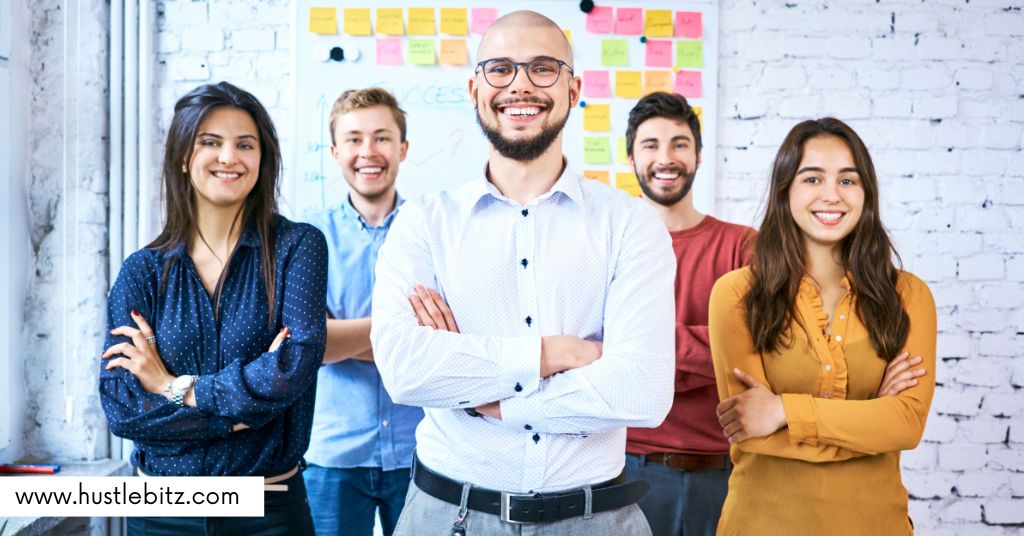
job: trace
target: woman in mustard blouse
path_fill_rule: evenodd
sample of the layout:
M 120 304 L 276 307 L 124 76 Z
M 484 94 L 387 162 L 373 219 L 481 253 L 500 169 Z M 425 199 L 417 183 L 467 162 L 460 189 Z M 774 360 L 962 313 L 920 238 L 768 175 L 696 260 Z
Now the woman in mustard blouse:
M 899 451 L 915 448 L 922 435 L 934 390 L 936 311 L 931 292 L 919 278 L 894 266 L 895 250 L 880 220 L 877 178 L 868 151 L 855 132 L 836 118 L 801 122 L 789 132 L 774 162 L 765 217 L 757 238 L 753 265 L 724 275 L 713 288 L 710 304 L 710 339 L 720 398 L 718 412 L 735 464 L 718 530 L 719 535 L 901 535 L 914 533 L 908 514 L 908 494 L 901 481 Z

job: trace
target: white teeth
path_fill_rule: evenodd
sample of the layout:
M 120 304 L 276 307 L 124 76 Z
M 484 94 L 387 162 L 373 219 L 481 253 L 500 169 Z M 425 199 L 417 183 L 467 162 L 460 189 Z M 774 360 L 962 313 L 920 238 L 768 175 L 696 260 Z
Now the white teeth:
M 505 114 L 518 116 L 519 115 L 526 115 L 531 116 L 535 115 L 539 113 L 540 109 L 535 107 L 525 108 L 510 108 L 512 107 L 503 109 Z
M 658 179 L 663 179 L 667 180 L 676 178 L 680 175 L 677 173 L 659 172 L 654 174 L 654 177 Z
M 369 174 L 374 174 L 379 173 L 384 169 L 380 167 L 365 167 L 358 170 L 360 173 Z
M 234 179 L 238 178 L 242 174 L 238 173 L 218 172 L 213 173 L 217 178 L 226 179 Z
M 836 221 L 844 215 L 842 213 L 828 212 L 814 212 L 813 214 L 818 218 L 822 220 L 829 221 Z

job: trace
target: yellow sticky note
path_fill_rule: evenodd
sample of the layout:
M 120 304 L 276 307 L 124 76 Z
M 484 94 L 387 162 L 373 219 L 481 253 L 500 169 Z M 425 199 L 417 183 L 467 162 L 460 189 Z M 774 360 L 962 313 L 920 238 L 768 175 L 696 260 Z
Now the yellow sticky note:
M 656 92 L 672 92 L 672 72 L 667 70 L 651 70 L 644 73 L 644 83 L 643 94 L 646 95 Z
M 648 37 L 672 37 L 673 33 L 672 10 L 651 10 L 649 9 L 645 11 L 645 29 L 644 34 Z
M 699 124 L 702 126 L 702 114 L 703 110 L 701 106 L 694 106 L 692 107 L 696 114 L 698 119 Z
M 617 172 L 615 176 L 615 187 L 623 190 L 636 197 L 640 197 L 642 192 L 634 172 Z
M 436 31 L 435 18 L 435 12 L 434 8 L 416 8 L 410 7 L 408 17 L 408 35 L 435 35 Z
M 583 170 L 583 176 L 588 179 L 595 180 L 601 182 L 605 184 L 610 184 L 609 171 L 605 170 Z
M 441 8 L 441 33 L 452 35 L 468 35 L 467 8 Z
M 407 39 L 407 63 L 411 65 L 436 65 L 436 57 L 433 39 Z
M 628 165 L 628 157 L 626 143 L 626 136 L 618 136 L 616 144 L 616 163 Z
M 610 105 L 606 104 L 589 104 L 583 108 L 584 118 L 584 130 L 590 132 L 606 132 L 611 130 L 610 113 Z
M 572 43 L 572 37 L 571 30 L 569 29 L 563 29 L 563 32 L 571 46 Z
M 456 65 L 466 65 L 468 61 L 468 53 L 465 39 L 441 39 L 441 43 L 439 61 L 440 64 Z
M 402 8 L 380 8 L 377 10 L 376 31 L 378 34 L 389 35 L 404 35 L 405 31 L 404 27 L 403 12 Z
M 611 164 L 611 151 L 609 138 L 605 136 L 599 137 L 584 137 L 584 162 L 588 164 Z
M 344 33 L 350 35 L 363 36 L 372 35 L 370 9 L 366 8 L 344 8 Z
M 642 75 L 641 71 L 617 71 L 615 74 L 615 97 L 635 98 L 642 98 Z
M 332 7 L 311 7 L 309 11 L 309 32 L 324 35 L 333 35 L 337 34 L 337 17 L 336 8 Z

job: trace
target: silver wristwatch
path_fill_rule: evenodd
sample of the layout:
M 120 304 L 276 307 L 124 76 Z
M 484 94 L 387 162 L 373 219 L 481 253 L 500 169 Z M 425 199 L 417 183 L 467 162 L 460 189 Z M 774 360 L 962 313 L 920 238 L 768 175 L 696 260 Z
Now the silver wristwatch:
M 197 377 L 190 375 L 182 375 L 175 378 L 167 387 L 164 392 L 164 396 L 174 403 L 179 406 L 184 406 L 184 397 L 188 390 L 194 386 Z

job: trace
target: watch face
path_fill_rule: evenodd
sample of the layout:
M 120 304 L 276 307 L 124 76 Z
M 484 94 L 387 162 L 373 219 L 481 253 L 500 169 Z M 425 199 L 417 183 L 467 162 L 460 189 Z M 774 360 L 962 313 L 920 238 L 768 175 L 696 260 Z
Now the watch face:
M 192 376 L 187 375 L 183 375 L 176 378 L 172 383 L 172 390 L 176 392 L 183 392 L 191 385 L 192 381 Z

